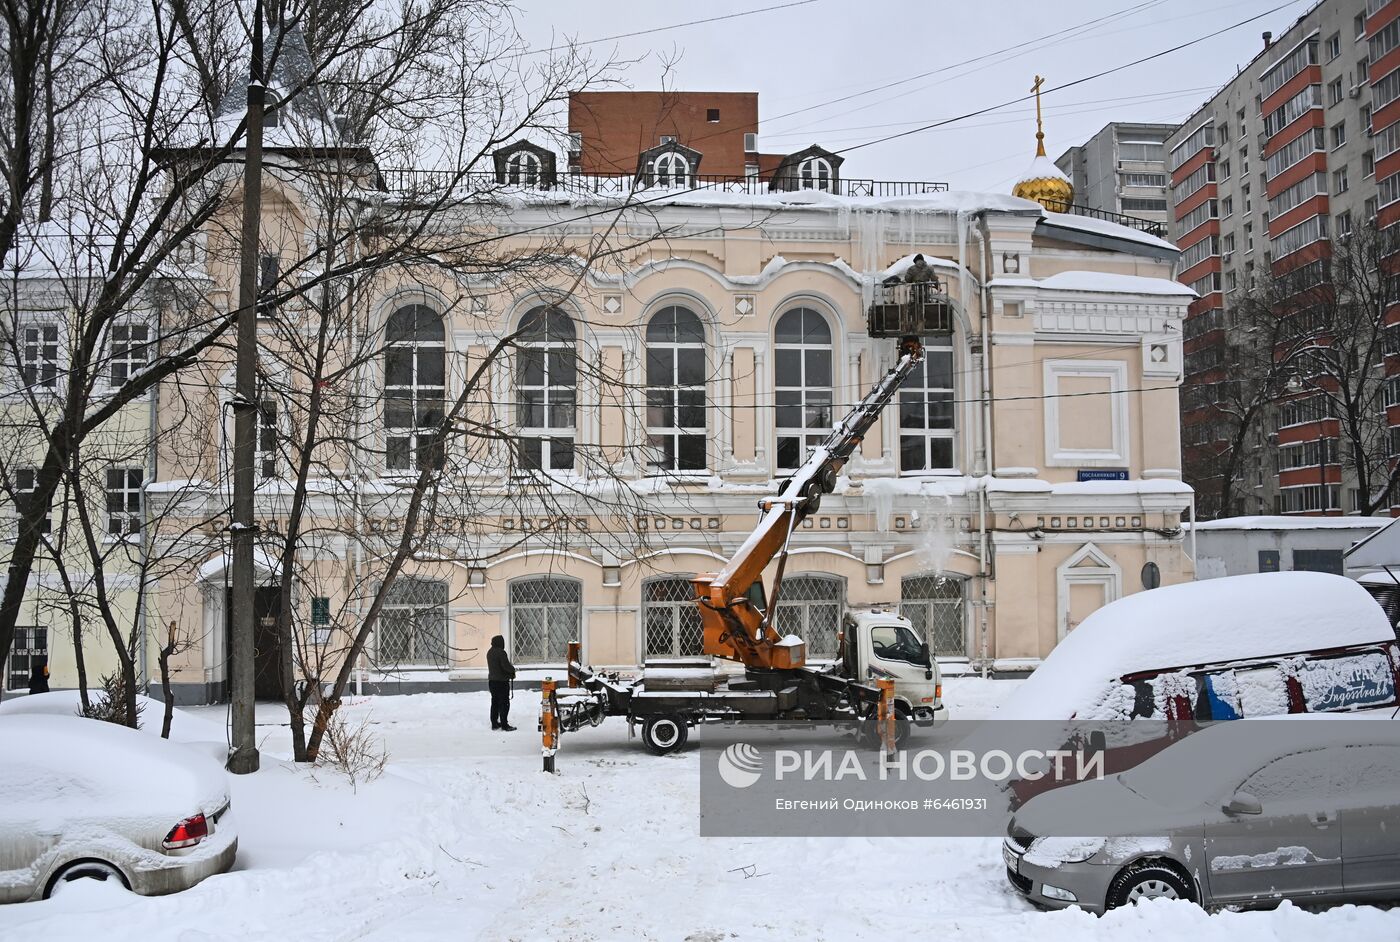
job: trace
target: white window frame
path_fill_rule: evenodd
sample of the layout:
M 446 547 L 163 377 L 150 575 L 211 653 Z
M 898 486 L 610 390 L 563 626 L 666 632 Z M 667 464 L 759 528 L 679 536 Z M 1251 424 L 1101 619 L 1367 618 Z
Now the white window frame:
M 689 186 L 692 171 L 688 160 L 684 155 L 674 151 L 668 151 L 653 158 L 651 167 L 653 183 L 663 186 Z
M 518 363 L 512 377 L 516 408 L 515 418 L 520 437 L 540 440 L 540 460 L 538 469 L 530 469 L 543 474 L 558 473 L 571 474 L 578 468 L 578 416 L 580 405 L 580 388 L 578 380 L 578 361 L 575 355 L 572 385 L 552 383 L 550 366 L 556 353 L 576 354 L 579 324 L 566 310 L 544 303 L 533 307 L 523 316 L 528 317 L 537 310 L 545 320 L 545 335 L 543 340 L 522 337 L 519 343 L 521 349 L 541 351 L 541 383 L 528 385 L 521 382 L 522 365 Z M 525 425 L 520 423 L 520 411 L 526 407 L 522 394 L 526 389 L 541 393 L 540 408 L 544 425 Z M 554 396 L 563 394 L 565 389 L 572 398 L 571 421 L 567 426 L 550 424 Z M 553 340 L 547 325 L 552 311 L 569 320 L 573 333 L 571 340 Z M 567 439 L 573 458 L 568 467 L 553 468 L 554 439 Z M 523 466 L 516 470 L 524 471 Z
M 506 180 L 508 184 L 530 186 L 538 185 L 542 169 L 542 163 L 538 154 L 527 150 L 520 150 L 510 155 L 507 160 L 507 167 Z
M 645 473 L 655 475 L 706 474 L 710 464 L 709 450 L 707 446 L 708 392 L 705 380 L 708 372 L 708 353 L 706 340 L 691 342 L 656 341 L 648 337 L 645 345 L 647 350 L 669 351 L 671 355 L 670 383 L 653 386 L 649 375 L 644 379 L 649 401 L 645 407 L 647 441 Z M 684 426 L 677 424 L 651 424 L 650 394 L 653 390 L 670 392 L 673 397 L 669 415 L 678 421 L 683 408 L 678 401 L 682 392 L 701 393 L 701 426 Z M 701 358 L 702 372 L 699 383 L 682 385 L 680 381 L 680 360 L 683 354 L 697 352 Z M 682 439 L 699 437 L 703 461 L 698 468 L 680 468 L 680 448 Z M 673 308 L 686 313 L 697 321 L 704 335 L 704 322 L 696 312 L 686 304 L 675 303 L 662 306 L 648 318 L 646 332 L 650 331 L 652 321 Z M 671 463 L 666 465 L 664 448 L 655 448 L 650 441 L 654 438 L 671 438 Z
M 902 476 L 917 476 L 956 473 L 958 465 L 957 441 L 957 369 L 956 346 L 950 338 L 928 338 L 926 349 L 947 352 L 950 359 L 951 387 L 914 386 L 907 382 L 896 395 L 898 411 L 896 415 L 897 431 L 896 460 Z M 906 397 L 922 396 L 927 423 L 929 393 L 948 394 L 951 426 L 945 429 L 919 428 L 905 429 L 902 420 L 902 406 Z M 919 469 L 904 469 L 903 464 L 903 438 L 919 437 L 922 441 L 926 463 L 929 457 L 930 441 L 950 441 L 950 466 L 931 466 Z M 927 356 L 919 374 L 927 378 L 928 362 Z
M 108 360 L 103 366 L 103 382 L 109 390 L 118 390 L 135 375 L 151 365 L 150 351 L 154 343 L 152 325 L 143 319 L 123 318 L 112 323 L 108 330 L 106 347 Z M 126 378 L 120 381 L 114 381 L 113 372 L 119 365 L 126 369 Z M 132 330 L 145 330 L 145 339 L 134 343 L 131 337 Z M 139 359 L 131 355 L 133 349 L 139 349 L 143 352 Z M 123 355 L 118 355 L 117 348 L 120 343 L 125 347 Z
M 107 466 L 104 475 L 104 491 L 107 523 L 106 539 L 111 542 L 140 540 L 144 524 L 144 497 L 145 471 L 143 467 L 123 466 Z M 123 506 L 120 510 L 111 510 L 113 497 L 118 498 Z M 120 476 L 116 486 L 113 485 L 113 473 Z M 135 507 L 130 506 L 134 499 Z
M 1052 467 L 1091 467 L 1102 466 L 1127 467 L 1130 463 L 1128 403 L 1124 391 L 1127 387 L 1127 365 L 1124 361 L 1048 360 L 1044 364 L 1044 408 L 1046 465 Z M 1110 387 L 1109 399 L 1112 447 L 1105 449 L 1078 449 L 1062 446 L 1060 439 L 1059 416 L 1060 411 L 1059 382 L 1062 378 L 1108 378 Z
M 773 463 L 776 471 L 793 471 L 800 467 L 812 448 L 829 434 L 835 421 L 836 363 L 836 332 L 831 318 L 811 304 L 796 303 L 786 308 L 773 323 L 773 387 L 775 395 L 779 392 L 800 392 L 800 398 L 797 406 L 804 422 L 803 427 L 786 426 L 778 427 L 776 423 L 777 408 L 775 407 Z M 777 340 L 777 325 L 785 317 L 804 308 L 811 311 L 823 321 L 828 329 L 830 340 L 824 344 L 812 344 Z M 781 349 L 799 351 L 802 382 L 799 386 L 778 385 L 778 353 Z M 830 356 L 831 382 L 828 386 L 813 386 L 807 379 L 807 352 L 824 351 Z M 811 392 L 827 393 L 826 405 L 831 422 L 822 427 L 806 427 L 805 420 L 808 408 L 818 408 L 821 402 L 809 403 L 809 396 Z M 798 438 L 800 445 L 800 454 L 797 464 L 791 467 L 779 465 L 780 443 L 783 438 Z
M 61 385 L 61 377 L 64 370 L 64 333 L 62 325 L 55 319 L 20 315 L 15 325 L 14 349 L 6 354 L 13 352 L 17 369 L 14 379 L 15 389 L 38 393 L 44 392 L 57 393 Z M 36 374 L 32 384 L 25 374 L 32 367 Z M 46 381 L 44 377 L 46 365 L 52 368 L 52 376 Z M 44 350 L 52 344 L 53 358 L 45 357 Z M 53 332 L 52 342 L 44 334 L 49 331 Z M 32 339 L 29 332 L 38 332 Z M 32 361 L 28 354 L 32 351 L 34 355 Z
M 827 158 L 813 155 L 803 159 L 800 163 L 798 169 L 798 184 L 800 189 L 813 189 L 831 192 L 834 176 L 834 170 L 832 164 Z
M 420 470 L 419 454 L 426 440 L 430 440 L 437 431 L 434 427 L 416 424 L 420 395 L 425 401 L 432 390 L 439 390 L 442 405 L 445 409 L 447 390 L 447 324 L 440 313 L 429 304 L 398 304 L 391 313 L 390 319 L 406 308 L 420 307 L 430 311 L 443 320 L 441 337 L 432 339 L 409 338 L 389 341 L 387 335 L 389 320 L 384 321 L 385 340 L 381 363 L 384 398 L 384 407 L 379 415 L 380 430 L 384 437 L 385 451 L 384 455 L 385 471 L 390 474 L 411 474 Z M 411 393 L 415 425 L 390 428 L 388 424 L 389 397 L 391 392 Z M 441 387 L 419 382 L 420 353 L 440 349 L 443 357 L 443 379 Z M 408 384 L 389 384 L 387 360 L 390 350 L 410 350 L 412 375 Z M 399 467 L 390 467 L 388 443 L 390 438 L 408 438 L 407 465 Z
M 14 537 L 18 539 L 18 532 L 19 520 L 23 511 L 19 505 L 22 499 L 20 495 L 31 494 L 37 490 L 37 479 L 40 469 L 36 467 L 22 467 L 13 469 L 11 473 L 11 485 L 14 495 Z M 48 536 L 52 531 L 52 505 L 46 510 L 41 527 L 41 533 Z

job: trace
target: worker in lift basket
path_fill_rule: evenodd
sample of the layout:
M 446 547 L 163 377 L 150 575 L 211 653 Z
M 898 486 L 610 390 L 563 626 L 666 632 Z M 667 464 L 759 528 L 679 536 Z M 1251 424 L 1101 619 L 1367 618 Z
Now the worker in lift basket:
M 511 682 L 517 673 L 507 654 L 503 636 L 496 635 L 492 639 L 487 655 L 488 677 L 488 686 L 491 696 L 490 716 L 493 730 L 513 731 L 517 728 L 508 724 L 508 717 L 511 694 Z
M 922 254 L 916 254 L 909 269 L 904 274 L 904 282 L 912 285 L 910 301 L 922 303 L 927 300 L 927 296 L 931 285 L 937 281 L 933 268 L 927 263 Z

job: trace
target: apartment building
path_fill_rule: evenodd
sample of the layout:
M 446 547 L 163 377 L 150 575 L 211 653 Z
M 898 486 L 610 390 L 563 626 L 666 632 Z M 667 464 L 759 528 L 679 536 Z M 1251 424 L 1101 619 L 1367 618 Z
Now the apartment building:
M 1178 278 L 1197 292 L 1185 323 L 1185 378 L 1182 401 L 1184 468 L 1208 515 L 1352 513 L 1361 507 L 1361 495 L 1339 455 L 1340 424 L 1318 394 L 1286 394 L 1268 408 L 1262 426 L 1240 453 L 1236 477 L 1242 483 L 1229 506 L 1214 506 L 1228 430 L 1220 404 L 1234 395 L 1231 354 L 1225 341 L 1233 326 L 1232 311 L 1261 279 L 1291 274 L 1303 281 L 1332 257 L 1334 239 L 1344 238 L 1395 199 L 1383 194 L 1400 180 L 1378 186 L 1377 163 L 1397 148 L 1386 142 L 1400 134 L 1375 128 L 1374 111 L 1394 122 L 1400 106 L 1389 107 L 1400 92 L 1400 53 L 1393 52 L 1400 36 L 1400 3 L 1357 0 L 1323 0 L 1276 37 L 1265 32 L 1259 53 L 1169 137 L 1170 235 L 1183 251 Z M 1400 168 L 1400 158 L 1380 169 Z
M 1076 204 L 1096 210 L 1131 216 L 1167 225 L 1167 190 L 1169 178 L 1166 162 L 1166 141 L 1178 127 L 1173 124 L 1110 122 L 1083 144 L 1067 149 L 1055 162 L 1070 180 L 1074 188 Z

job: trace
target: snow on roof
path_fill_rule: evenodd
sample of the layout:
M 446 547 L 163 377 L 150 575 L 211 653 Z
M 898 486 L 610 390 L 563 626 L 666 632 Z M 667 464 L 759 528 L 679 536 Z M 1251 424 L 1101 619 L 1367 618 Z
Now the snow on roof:
M 571 191 L 566 189 L 544 190 L 523 186 L 493 191 L 491 198 L 511 206 L 568 205 L 578 207 L 607 207 L 628 205 L 714 206 L 771 210 L 861 210 L 952 215 L 997 212 L 1031 215 L 1043 213 L 1039 204 L 1007 194 L 960 191 L 943 191 L 893 197 L 845 196 L 814 189 L 757 193 L 728 192 L 722 189 L 654 188 L 629 193 L 605 194 Z
M 1047 290 L 1196 297 L 1196 292 L 1188 286 L 1169 279 L 1127 275 L 1111 273 L 1075 270 L 1061 272 L 1043 279 L 999 277 L 990 282 L 990 287 L 1032 287 Z
M 1041 154 L 1036 156 L 1026 170 L 1018 179 L 1017 183 L 1029 182 L 1037 180 L 1050 179 L 1057 179 L 1069 182 L 1069 177 L 1052 161 L 1045 155 Z
M 1071 482 L 1054 484 L 1038 479 L 1010 478 L 986 478 L 988 492 L 1015 493 L 1041 493 L 1059 496 L 1106 496 L 1156 494 L 1192 494 L 1190 486 L 1177 479 L 1148 479 L 1140 480 Z
M 1199 532 L 1217 530 L 1231 531 L 1238 530 L 1300 530 L 1323 529 L 1351 529 L 1355 528 L 1374 529 L 1382 528 L 1393 522 L 1394 518 L 1353 516 L 1347 517 L 1310 517 L 1256 515 L 1232 517 L 1198 522 L 1191 526 Z
M 1133 241 L 1174 252 L 1180 251 L 1176 245 L 1137 229 L 1125 226 L 1109 221 L 1081 215 L 1043 211 L 1044 220 L 1047 224 L 1115 238 Z
M 997 713 L 997 719 L 1067 719 L 1096 705 L 1117 678 L 1134 672 L 1256 657 L 1266 657 L 1323 648 L 1396 639 L 1381 606 L 1355 581 L 1332 574 L 1296 571 L 1233 576 L 1137 592 L 1101 608 L 1070 632 Z
M 107 816 L 157 813 L 170 818 L 169 824 L 195 811 L 216 812 L 228 799 L 228 785 L 224 769 L 211 759 L 181 745 L 116 724 L 73 716 L 9 715 L 0 726 L 0 749 L 6 757 L 7 775 L 0 779 L 0 807 L 36 807 L 36 813 L 63 813 L 81 817 L 90 813 L 96 803 Z

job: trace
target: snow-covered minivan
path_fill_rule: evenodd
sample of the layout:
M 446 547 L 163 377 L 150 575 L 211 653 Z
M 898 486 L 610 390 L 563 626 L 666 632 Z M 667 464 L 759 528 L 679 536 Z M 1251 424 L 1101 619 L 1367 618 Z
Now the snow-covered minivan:
M 1397 705 L 1400 686 L 1400 646 L 1385 614 L 1373 597 L 1352 580 L 1324 573 L 1286 572 L 1237 576 L 1185 584 L 1134 594 L 1100 609 L 1070 633 L 997 713 L 996 719 L 1104 722 L 1157 719 L 1149 736 L 1125 735 L 1105 746 L 1105 771 L 1111 774 L 1130 768 L 1208 722 L 1258 716 L 1347 711 Z M 1017 801 L 1068 782 L 1050 776 L 1013 785 Z

